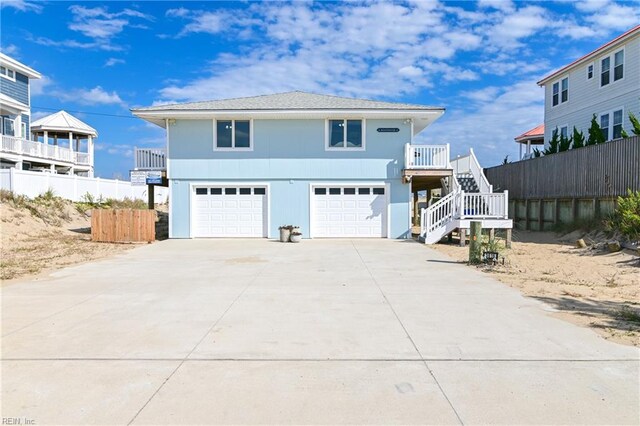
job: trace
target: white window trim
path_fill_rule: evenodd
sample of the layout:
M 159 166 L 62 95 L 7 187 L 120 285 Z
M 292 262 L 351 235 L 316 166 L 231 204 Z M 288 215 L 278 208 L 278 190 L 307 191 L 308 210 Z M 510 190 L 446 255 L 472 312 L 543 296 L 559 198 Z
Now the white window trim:
M 595 69 L 595 64 L 596 63 L 592 62 L 588 64 L 587 65 L 585 69 L 586 73 L 586 81 L 593 80 L 596 74 Z M 589 67 L 592 67 L 592 75 L 590 78 L 589 75 Z
M 614 140 L 613 135 L 614 137 L 614 112 L 617 111 L 622 111 L 622 117 L 621 128 L 624 129 L 625 117 L 625 112 L 624 107 L 617 107 L 619 108 L 615 108 L 610 111 L 610 125 L 611 139 L 608 140 Z
M 1 65 L 8 71 L 12 71 L 13 73 L 13 77 L 11 77 L 5 74 L 0 72 L 0 77 L 2 77 L 6 79 L 11 81 L 16 82 L 16 71 L 12 69 L 7 67 L 6 65 Z
M 570 98 L 569 93 L 570 86 L 569 85 L 569 75 L 565 75 L 567 76 L 562 77 L 555 81 L 551 85 L 551 107 L 554 108 L 560 106 L 560 105 L 569 103 Z M 562 80 L 564 80 L 567 79 L 567 100 L 562 102 Z M 554 105 L 553 102 L 553 86 L 558 83 L 558 104 Z
M 249 152 L 254 150 L 254 138 L 253 123 L 253 119 L 220 119 L 222 120 L 212 119 L 213 133 L 213 150 L 223 152 Z M 232 137 L 232 147 L 225 147 L 221 148 L 217 147 L 217 121 L 232 121 L 232 127 L 231 131 Z M 251 145 L 247 148 L 243 147 L 239 148 L 235 147 L 235 121 L 249 121 L 250 127 L 249 131 L 250 133 L 249 144 Z
M 626 50 L 625 51 L 626 46 L 623 47 L 614 51 L 607 55 L 602 56 L 597 60 L 600 65 L 599 80 L 599 88 L 609 87 L 611 85 L 621 81 L 624 81 L 626 76 L 626 63 L 627 59 Z M 623 50 L 623 58 L 624 56 L 623 65 L 623 77 L 618 80 L 614 80 L 615 64 L 615 54 Z M 605 85 L 602 85 L 601 75 L 602 73 L 601 65 L 603 59 L 609 58 L 610 67 L 609 68 L 609 83 Z
M 5 117 L 1 117 L 2 121 L 2 133 L 3 135 L 16 137 L 16 129 L 18 132 L 21 130 L 16 128 L 16 123 L 17 119 L 14 119 L 9 117 L 3 116 Z M 6 130 L 5 122 L 6 120 L 10 121 L 14 124 L 12 124 L 14 134 L 10 135 L 6 134 Z
M 366 151 L 366 119 L 356 119 L 348 118 L 350 119 L 336 118 L 329 118 L 325 120 L 325 151 Z M 331 120 L 341 120 L 346 123 L 347 120 L 361 120 L 362 124 L 362 147 L 331 147 L 329 141 L 330 143 L 330 131 L 329 124 Z M 344 138 L 346 142 L 346 136 L 347 126 L 345 125 L 344 131 L 345 135 Z

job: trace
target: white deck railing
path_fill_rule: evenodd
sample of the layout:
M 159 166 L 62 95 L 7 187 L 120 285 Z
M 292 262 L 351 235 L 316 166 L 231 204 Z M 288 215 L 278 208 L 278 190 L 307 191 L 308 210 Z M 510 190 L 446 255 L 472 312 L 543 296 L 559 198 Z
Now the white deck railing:
M 135 170 L 166 170 L 166 148 L 146 148 L 142 149 L 134 148 Z
M 508 219 L 508 191 L 501 193 L 466 193 L 463 191 L 456 191 L 448 194 L 427 208 L 421 210 L 421 236 L 426 238 L 436 232 L 437 238 L 433 242 L 437 241 L 442 235 L 442 231 L 450 223 L 456 220 L 469 219 Z
M 55 145 L 51 145 L 36 141 L 31 141 L 23 138 L 6 135 L 1 135 L 1 147 L 2 151 L 44 159 L 49 159 L 63 162 L 79 164 L 90 164 L 90 157 L 88 153 L 78 152 L 74 152 L 73 150 Z
M 448 144 L 444 145 L 419 145 L 405 144 L 405 169 L 445 169 L 449 168 L 449 154 L 450 150 Z

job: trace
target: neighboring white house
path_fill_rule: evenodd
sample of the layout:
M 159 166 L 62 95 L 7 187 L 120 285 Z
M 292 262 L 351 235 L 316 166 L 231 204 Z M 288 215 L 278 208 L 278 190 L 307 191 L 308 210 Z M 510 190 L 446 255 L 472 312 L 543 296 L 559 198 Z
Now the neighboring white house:
M 628 114 L 631 110 L 635 116 L 640 116 L 640 24 L 590 53 L 576 60 L 542 79 L 538 84 L 545 89 L 545 121 L 544 139 L 547 144 L 557 128 L 559 135 L 564 134 L 570 136 L 574 126 L 586 136 L 594 113 L 607 140 L 620 138 L 623 129 L 630 134 L 631 125 Z
M 16 168 L 20 170 L 43 170 L 65 174 L 78 174 L 86 176 L 93 176 L 92 138 L 96 136 L 95 130 L 63 111 L 34 122 L 31 121 L 30 80 L 42 78 L 39 72 L 0 52 L 0 168 Z M 32 132 L 34 129 L 40 140 L 33 140 Z
M 55 160 L 48 159 L 42 160 L 38 158 L 31 160 L 31 169 L 46 167 L 57 173 L 93 177 L 94 173 L 94 140 L 98 135 L 95 129 L 65 111 L 60 111 L 31 122 L 31 135 L 34 142 L 40 143 L 43 149 L 53 150 Z

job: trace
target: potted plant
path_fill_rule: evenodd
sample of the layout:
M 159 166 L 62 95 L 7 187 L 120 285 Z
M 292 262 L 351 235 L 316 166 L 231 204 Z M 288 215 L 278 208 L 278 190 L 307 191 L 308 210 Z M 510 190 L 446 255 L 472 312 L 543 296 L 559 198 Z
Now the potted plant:
M 290 235 L 290 241 L 293 243 L 298 243 L 301 241 L 302 237 L 302 233 L 300 232 L 298 227 L 298 231 L 292 231 Z
M 284 225 L 279 227 L 280 235 L 280 241 L 283 242 L 289 242 L 291 232 L 294 226 L 290 225 Z

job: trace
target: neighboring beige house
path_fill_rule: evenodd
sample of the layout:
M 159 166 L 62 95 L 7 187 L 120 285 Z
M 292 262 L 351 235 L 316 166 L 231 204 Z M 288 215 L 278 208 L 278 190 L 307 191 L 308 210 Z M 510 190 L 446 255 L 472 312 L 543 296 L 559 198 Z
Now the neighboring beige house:
M 623 127 L 630 134 L 631 125 L 628 114 L 631 110 L 636 116 L 640 116 L 640 24 L 590 53 L 576 60 L 542 79 L 538 84 L 545 89 L 545 102 L 544 137 L 545 145 L 550 140 L 554 130 L 558 129 L 559 134 L 570 136 L 574 126 L 586 135 L 593 115 L 595 114 L 607 140 L 620 138 Z

